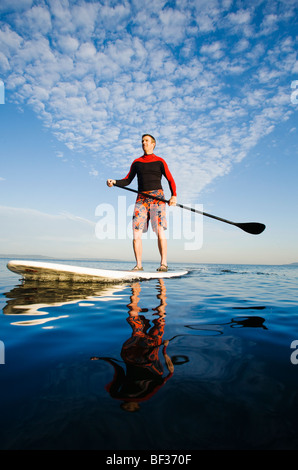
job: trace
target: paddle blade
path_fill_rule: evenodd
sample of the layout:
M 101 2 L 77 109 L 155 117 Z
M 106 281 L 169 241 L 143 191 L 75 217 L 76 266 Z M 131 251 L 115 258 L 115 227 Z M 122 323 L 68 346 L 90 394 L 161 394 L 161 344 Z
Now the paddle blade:
M 237 223 L 236 226 L 248 233 L 252 234 L 257 235 L 261 233 L 265 230 L 266 226 L 264 224 L 258 223 Z

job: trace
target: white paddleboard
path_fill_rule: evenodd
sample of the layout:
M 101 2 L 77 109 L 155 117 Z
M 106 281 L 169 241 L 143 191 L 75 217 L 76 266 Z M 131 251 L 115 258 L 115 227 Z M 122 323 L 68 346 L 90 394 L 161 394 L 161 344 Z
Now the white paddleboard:
M 157 272 L 113 270 L 98 269 L 69 265 L 34 261 L 18 260 L 13 260 L 8 262 L 7 267 L 9 270 L 20 275 L 26 280 L 33 280 L 44 281 L 55 280 L 64 281 L 87 282 L 94 281 L 107 282 L 124 281 L 154 279 L 164 279 L 183 276 L 189 272 L 185 270 L 179 271 Z

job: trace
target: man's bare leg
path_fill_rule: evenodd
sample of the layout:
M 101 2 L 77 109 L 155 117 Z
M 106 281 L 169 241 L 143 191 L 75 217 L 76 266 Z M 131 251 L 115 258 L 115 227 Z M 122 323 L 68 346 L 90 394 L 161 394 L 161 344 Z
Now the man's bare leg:
M 167 241 L 164 230 L 161 226 L 160 228 L 159 226 L 157 235 L 158 239 L 158 246 L 161 258 L 161 265 L 167 266 Z
M 134 230 L 133 235 L 133 248 L 136 261 L 136 264 L 137 268 L 142 268 L 142 230 Z

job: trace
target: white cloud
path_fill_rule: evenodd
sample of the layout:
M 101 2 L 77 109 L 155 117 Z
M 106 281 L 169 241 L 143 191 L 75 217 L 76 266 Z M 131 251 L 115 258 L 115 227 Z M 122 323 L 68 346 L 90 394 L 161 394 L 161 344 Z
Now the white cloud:
M 46 7 L 40 6 L 33 6 L 31 9 L 26 11 L 23 15 L 19 16 L 16 20 L 16 25 L 19 25 L 21 29 L 25 28 L 30 31 L 30 34 L 33 35 L 36 33 L 41 33 L 46 34 L 50 31 L 51 27 L 51 16 L 49 11 Z
M 96 49 L 92 42 L 86 42 L 81 45 L 77 51 L 75 56 L 78 61 L 88 62 L 89 61 L 93 61 L 95 57 L 96 53 Z
M 161 30 L 165 41 L 176 44 L 181 42 L 185 38 L 186 29 L 188 25 L 188 15 L 178 10 L 173 10 L 172 8 L 168 8 L 161 11 L 159 15 L 162 27 Z
M 3 53 L 9 57 L 13 54 L 17 53 L 23 41 L 21 36 L 12 30 L 10 26 L 6 25 L 4 25 L 2 29 L 0 31 L 0 36 L 1 50 Z
M 224 50 L 223 52 L 224 47 L 223 43 L 220 41 L 216 41 L 210 44 L 204 44 L 201 48 L 201 52 L 202 54 L 206 54 L 213 57 L 215 59 L 220 59 L 224 54 Z
M 57 41 L 58 45 L 62 53 L 67 54 L 72 54 L 77 50 L 79 46 L 79 42 L 76 38 L 71 36 L 72 35 L 63 35 L 59 37 L 58 36 Z
M 278 16 L 275 14 L 270 14 L 266 16 L 265 16 L 262 22 L 261 27 L 261 34 L 268 35 L 266 34 L 270 34 L 278 28 Z
M 82 30 L 88 37 L 93 33 L 95 26 L 96 22 L 97 14 L 100 8 L 100 3 L 93 3 L 83 2 L 79 5 L 75 5 L 71 8 L 72 18 L 72 24 L 74 24 L 78 30 Z
M 10 68 L 10 65 L 7 57 L 1 52 L 0 53 L 0 67 L 1 69 L 3 74 L 7 72 Z
M 228 20 L 233 24 L 241 25 L 245 24 L 250 23 L 251 19 L 251 12 L 248 10 L 240 10 L 235 13 L 233 12 L 228 15 Z
M 245 38 L 241 38 L 238 43 L 234 46 L 234 49 L 232 49 L 232 52 L 236 53 L 240 53 L 248 49 L 250 45 L 249 41 Z
M 115 28 L 119 28 L 119 25 L 123 20 L 128 19 L 131 14 L 131 8 L 128 2 L 124 2 L 123 4 L 119 3 L 114 6 L 109 6 L 111 5 L 106 4 L 100 7 L 100 16 L 99 20 L 104 27 L 110 30 Z

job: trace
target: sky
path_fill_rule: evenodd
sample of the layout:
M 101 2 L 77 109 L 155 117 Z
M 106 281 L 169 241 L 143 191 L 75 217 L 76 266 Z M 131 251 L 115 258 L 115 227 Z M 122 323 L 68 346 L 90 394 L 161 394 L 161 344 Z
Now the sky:
M 248 234 L 236 227 L 175 207 L 168 211 L 168 262 L 279 264 L 298 262 L 297 173 L 298 64 L 296 57 L 297 31 L 297 0 L 179 0 L 175 1 L 153 0 L 94 1 L 90 0 L 0 0 L 0 254 L 37 255 L 61 258 L 122 259 L 134 262 L 131 237 L 131 215 L 136 195 L 119 188 L 108 188 L 105 180 L 125 178 L 133 160 L 142 155 L 141 137 L 144 132 L 154 135 L 157 142 L 155 153 L 166 160 L 177 186 L 178 202 L 235 222 L 258 222 L 266 224 L 266 230 L 258 236 Z M 143 260 L 159 260 L 155 235 L 150 231 L 143 239 Z M 164 193 L 169 197 L 168 182 L 163 178 Z

